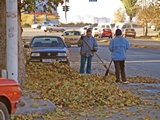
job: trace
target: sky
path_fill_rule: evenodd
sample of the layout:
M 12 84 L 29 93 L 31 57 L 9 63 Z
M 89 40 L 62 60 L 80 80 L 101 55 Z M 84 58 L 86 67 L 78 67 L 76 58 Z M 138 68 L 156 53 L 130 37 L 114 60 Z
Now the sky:
M 120 0 L 97 0 L 97 2 L 89 2 L 89 0 L 70 0 L 70 2 L 66 4 L 71 7 L 69 12 L 67 12 L 67 22 L 79 22 L 83 21 L 88 22 L 94 17 L 107 17 L 113 19 L 114 19 L 113 15 L 116 10 L 121 7 L 124 7 Z M 61 5 L 59 5 L 58 9 L 59 17 L 60 15 L 60 20 L 61 22 L 65 22 L 65 12 L 61 10 L 63 9 Z

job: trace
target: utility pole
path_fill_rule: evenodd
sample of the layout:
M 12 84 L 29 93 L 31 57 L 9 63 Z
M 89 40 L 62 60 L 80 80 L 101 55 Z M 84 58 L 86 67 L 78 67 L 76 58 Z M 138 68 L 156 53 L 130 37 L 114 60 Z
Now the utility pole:
M 7 24 L 6 28 L 7 32 L 7 78 L 13 79 L 18 82 L 18 37 L 19 33 L 18 32 L 19 28 L 18 19 L 18 0 L 6 0 L 6 8 L 7 20 Z
M 34 24 L 36 24 L 36 9 L 34 12 Z
M 44 15 L 45 19 L 45 22 L 47 22 L 47 18 L 48 20 L 47 16 L 48 18 L 47 13 L 45 10 L 45 17 Z
M 66 0 L 65 1 L 65 15 L 66 25 L 67 23 L 67 12 L 66 5 L 67 7 L 66 3 Z

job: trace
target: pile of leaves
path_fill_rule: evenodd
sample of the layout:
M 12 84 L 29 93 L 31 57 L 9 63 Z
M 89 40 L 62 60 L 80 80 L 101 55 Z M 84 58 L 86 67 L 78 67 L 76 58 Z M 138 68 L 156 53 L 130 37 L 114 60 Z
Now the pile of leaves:
M 112 85 L 113 81 L 114 81 L 113 77 L 109 78 L 108 77 L 108 82 L 102 81 L 101 78 L 102 76 L 98 74 L 92 75 L 80 75 L 78 72 L 64 64 L 54 63 L 31 63 L 26 66 L 26 73 L 27 75 L 26 80 L 26 84 L 22 87 L 23 89 L 32 91 L 37 93 L 38 97 L 39 98 L 48 99 L 58 106 L 63 106 L 68 107 L 72 109 L 77 109 L 89 107 L 105 106 L 111 108 L 117 108 L 125 106 L 132 106 L 142 104 L 143 102 L 140 98 L 133 95 L 130 91 L 122 90 L 118 87 L 116 85 Z

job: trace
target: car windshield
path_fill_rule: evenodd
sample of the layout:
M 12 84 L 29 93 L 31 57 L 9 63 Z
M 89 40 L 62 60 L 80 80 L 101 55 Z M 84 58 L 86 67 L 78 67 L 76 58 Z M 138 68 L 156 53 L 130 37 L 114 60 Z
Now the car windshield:
M 126 31 L 136 31 L 133 29 L 126 29 Z
M 103 31 L 111 31 L 111 29 L 105 29 L 107 28 L 103 29 Z
M 63 34 L 66 36 L 76 35 L 79 36 L 81 35 L 79 31 L 67 31 Z
M 59 37 L 36 37 L 32 40 L 31 47 L 64 47 L 65 46 L 61 38 Z
M 109 24 L 108 26 L 107 24 L 106 28 L 110 28 Z

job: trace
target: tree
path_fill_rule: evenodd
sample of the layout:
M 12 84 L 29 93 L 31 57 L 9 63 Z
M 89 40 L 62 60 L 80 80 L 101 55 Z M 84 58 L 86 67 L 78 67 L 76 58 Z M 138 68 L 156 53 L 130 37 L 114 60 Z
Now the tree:
M 160 25 L 160 15 L 159 17 L 160 12 L 160 8 L 159 3 L 158 3 L 154 1 L 148 1 L 147 4 L 143 5 L 143 6 L 137 15 L 137 18 L 138 24 L 142 25 L 144 30 L 145 36 L 147 36 L 148 32 L 148 25 L 149 23 L 153 23 L 157 25 Z
M 153 23 L 157 26 L 155 27 L 160 27 L 160 0 L 153 0 L 151 4 L 153 6 L 153 10 L 152 13 L 153 11 L 152 16 L 153 20 L 152 18 L 152 23 Z
M 123 4 L 125 8 L 126 12 L 129 17 L 129 21 L 131 25 L 131 27 L 133 27 L 132 24 L 132 20 L 135 16 L 136 15 L 138 6 L 136 5 L 137 1 L 138 0 L 121 0 L 121 1 Z
M 1 0 L 0 3 L 0 12 L 1 10 L 0 19 L 0 70 L 5 69 L 6 69 L 6 9 L 5 4 L 6 6 L 6 0 Z
M 115 24 L 117 22 L 125 22 L 126 18 L 126 13 L 124 9 L 123 8 L 119 8 L 114 14 L 114 20 Z
M 21 33 L 22 35 L 21 22 L 21 11 L 24 10 L 24 9 L 27 4 L 28 8 L 27 6 L 27 11 L 34 11 L 34 10 L 36 6 L 35 5 L 35 1 L 37 0 L 18 0 L 18 9 L 19 29 L 18 34 L 19 32 L 18 47 L 18 53 L 19 51 L 18 58 L 19 61 L 18 66 L 19 71 L 18 76 L 18 80 L 21 86 L 24 82 L 25 78 L 25 71 L 24 58 L 22 42 L 22 38 Z M 1 10 L 0 19 L 0 29 L 1 27 L 0 32 L 0 71 L 2 71 L 2 69 L 6 69 L 6 0 L 0 0 L 0 12 Z M 59 3 L 63 4 L 65 2 L 62 0 L 49 0 L 47 4 L 48 5 L 48 9 L 45 5 L 44 8 L 44 10 L 47 11 L 51 11 L 51 7 L 52 9 L 54 8 L 55 10 L 55 6 L 50 2 L 53 2 L 57 7 Z M 68 2 L 68 0 L 65 1 Z

